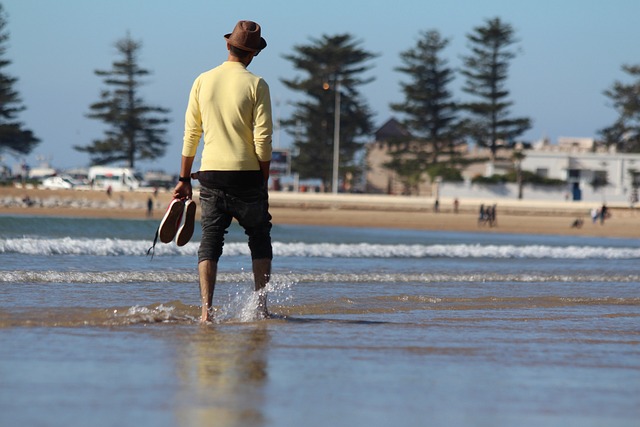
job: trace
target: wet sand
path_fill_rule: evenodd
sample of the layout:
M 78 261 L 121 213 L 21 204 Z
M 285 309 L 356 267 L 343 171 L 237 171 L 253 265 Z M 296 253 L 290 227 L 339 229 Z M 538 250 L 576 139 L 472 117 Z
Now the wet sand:
M 458 214 L 453 212 L 452 201 L 442 199 L 440 213 L 434 213 L 432 201 L 428 198 L 388 196 L 339 195 L 270 192 L 271 213 L 275 224 L 286 224 L 454 231 L 594 236 L 640 238 L 640 213 L 623 207 L 611 207 L 612 216 L 604 224 L 592 223 L 589 213 L 590 205 L 586 203 L 553 203 L 501 200 L 486 202 L 490 204 L 497 203 L 497 221 L 494 227 L 477 223 L 477 211 L 481 201 L 461 201 Z M 2 187 L 0 191 L 0 215 L 25 215 L 141 219 L 147 218 L 147 201 L 151 198 L 154 206 L 151 218 L 160 219 L 171 198 L 171 192 L 115 192 L 110 196 L 101 191 L 23 189 Z M 576 218 L 583 219 L 583 226 L 579 228 L 570 227 Z M 28 196 L 32 206 L 27 206 L 23 201 Z

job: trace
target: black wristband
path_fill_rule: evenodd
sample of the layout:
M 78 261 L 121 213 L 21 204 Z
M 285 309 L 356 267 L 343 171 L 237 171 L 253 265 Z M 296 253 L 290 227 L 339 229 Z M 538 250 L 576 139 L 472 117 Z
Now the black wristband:
M 191 178 L 189 177 L 184 177 L 180 176 L 178 180 L 180 182 L 190 183 L 191 182 Z

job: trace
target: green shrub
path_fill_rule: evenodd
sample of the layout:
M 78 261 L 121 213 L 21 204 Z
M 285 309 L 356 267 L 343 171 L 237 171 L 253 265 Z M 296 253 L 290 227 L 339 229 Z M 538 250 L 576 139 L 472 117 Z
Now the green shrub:
M 433 180 L 437 177 L 441 177 L 443 181 L 450 182 L 461 182 L 464 180 L 460 171 L 452 166 L 444 164 L 437 164 L 428 167 L 426 171 L 429 176 Z

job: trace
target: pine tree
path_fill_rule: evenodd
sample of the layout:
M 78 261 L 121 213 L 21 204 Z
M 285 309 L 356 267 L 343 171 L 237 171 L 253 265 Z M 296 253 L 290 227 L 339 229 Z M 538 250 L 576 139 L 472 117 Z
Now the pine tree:
M 128 35 L 116 43 L 116 49 L 121 56 L 120 60 L 113 62 L 111 71 L 96 70 L 95 74 L 103 78 L 107 89 L 102 90 L 99 101 L 90 106 L 91 111 L 86 117 L 103 121 L 108 126 L 103 139 L 93 141 L 91 145 L 73 147 L 79 151 L 89 153 L 92 164 L 105 164 L 124 160 L 129 167 L 134 168 L 136 160 L 153 160 L 164 155 L 168 143 L 165 138 L 166 129 L 163 125 L 170 121 L 165 116 L 170 110 L 160 107 L 147 105 L 140 96 L 139 89 L 143 83 L 141 78 L 151 73 L 147 70 L 138 66 L 138 54 L 142 45 Z
M 640 65 L 624 65 L 621 69 L 634 79 L 631 83 L 625 84 L 619 81 L 614 82 L 611 88 L 603 93 L 612 101 L 613 105 L 619 116 L 615 122 L 610 126 L 599 130 L 604 142 L 607 146 L 615 145 L 619 152 L 640 152 Z
M 395 171 L 404 181 L 408 191 L 415 191 L 422 180 L 425 172 L 436 166 L 444 152 L 448 155 L 446 160 L 451 161 L 455 153 L 455 146 L 457 138 L 457 106 L 448 87 L 454 77 L 453 70 L 448 67 L 448 61 L 440 55 L 450 41 L 442 37 L 437 30 L 422 32 L 415 47 L 399 54 L 404 65 L 395 69 L 405 74 L 411 79 L 410 83 L 400 83 L 405 97 L 405 102 L 390 104 L 393 110 L 402 114 L 401 124 L 408 131 L 408 135 L 393 141 L 388 141 L 392 160 L 387 167 Z
M 6 67 L 11 64 L 11 61 L 5 58 L 7 49 L 6 45 L 9 39 L 9 34 L 6 29 L 8 23 L 7 16 L 1 3 L 0 6 L 0 153 L 5 150 L 15 154 L 29 154 L 40 141 L 36 138 L 31 130 L 24 129 L 22 124 L 17 119 L 18 114 L 27 108 L 21 102 L 18 92 L 13 88 L 18 79 L 9 75 L 2 71 Z
M 283 121 L 283 125 L 294 138 L 294 143 L 297 153 L 293 158 L 292 167 L 303 179 L 318 178 L 322 180 L 326 189 L 330 188 L 333 174 L 334 120 L 337 95 L 339 89 L 340 111 L 339 135 L 340 141 L 339 171 L 342 178 L 348 173 L 355 175 L 362 172 L 354 161 L 357 153 L 362 147 L 360 138 L 370 135 L 372 128 L 372 114 L 357 89 L 358 86 L 371 82 L 373 78 L 364 79 L 359 76 L 371 68 L 366 62 L 376 56 L 361 48 L 349 33 L 331 36 L 324 35 L 319 39 L 312 39 L 312 44 L 295 46 L 295 53 L 283 56 L 297 69 L 305 73 L 307 77 L 281 81 L 289 88 L 306 95 L 307 100 L 296 102 L 294 112 L 290 118 Z
M 499 140 L 511 142 L 531 127 L 531 120 L 527 118 L 511 118 L 509 108 L 514 104 L 508 98 L 509 92 L 506 88 L 509 64 L 516 55 L 509 47 L 517 42 L 513 27 L 497 18 L 486 21 L 484 26 L 477 27 L 467 36 L 471 53 L 463 58 L 464 67 L 460 72 L 467 78 L 463 91 L 475 97 L 478 101 L 466 103 L 464 107 L 471 114 L 471 118 L 467 122 L 467 130 L 469 134 L 480 146 L 489 147 L 493 158 L 495 158 Z

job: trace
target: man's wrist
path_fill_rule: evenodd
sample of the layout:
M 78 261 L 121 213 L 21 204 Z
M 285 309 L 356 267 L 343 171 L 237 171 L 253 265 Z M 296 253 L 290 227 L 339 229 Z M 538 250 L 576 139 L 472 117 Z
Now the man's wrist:
M 189 176 L 184 177 L 180 175 L 178 181 L 181 182 L 187 183 L 191 183 L 191 177 Z

